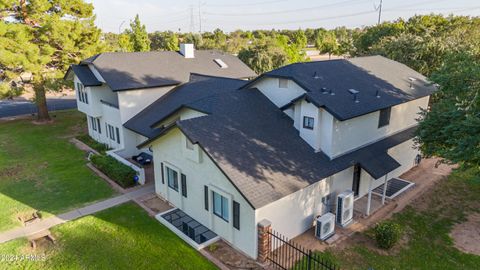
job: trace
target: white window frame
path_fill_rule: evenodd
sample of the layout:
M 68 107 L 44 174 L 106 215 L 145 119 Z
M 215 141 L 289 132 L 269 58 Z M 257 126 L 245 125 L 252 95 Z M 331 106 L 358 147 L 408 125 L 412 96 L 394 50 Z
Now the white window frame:
M 303 128 L 306 129 L 313 130 L 315 125 L 315 118 L 313 117 L 307 116 L 303 116 Z M 306 120 L 310 120 L 308 121 L 306 123 Z
M 212 213 L 216 216 L 227 222 L 229 222 L 230 216 L 230 205 L 229 198 L 228 198 L 213 190 L 211 191 L 212 197 Z M 217 200 L 215 199 L 219 199 L 219 205 L 217 205 Z M 220 209 L 217 208 L 220 207 Z
M 171 189 L 177 192 L 179 192 L 179 175 L 178 171 L 172 168 L 167 165 L 165 165 L 165 177 L 167 181 L 167 186 Z M 170 175 L 169 172 L 172 172 L 172 176 L 174 176 L 174 179 L 170 179 Z

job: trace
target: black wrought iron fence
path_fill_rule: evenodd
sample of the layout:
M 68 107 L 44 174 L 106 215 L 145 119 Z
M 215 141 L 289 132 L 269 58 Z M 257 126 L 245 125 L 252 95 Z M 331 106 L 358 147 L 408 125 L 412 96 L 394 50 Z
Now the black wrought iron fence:
M 268 232 L 271 238 L 271 251 L 267 258 L 273 268 L 281 269 L 304 270 L 335 270 L 339 269 L 334 263 L 322 256 L 321 252 L 315 252 L 309 249 L 303 247 L 277 232 L 273 231 L 272 232 Z

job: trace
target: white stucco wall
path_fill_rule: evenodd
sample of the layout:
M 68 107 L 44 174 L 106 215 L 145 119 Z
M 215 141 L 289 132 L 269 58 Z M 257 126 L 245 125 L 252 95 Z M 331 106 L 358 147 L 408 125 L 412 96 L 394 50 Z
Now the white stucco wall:
M 300 115 L 299 120 L 298 118 L 299 123 L 294 123 L 294 126 L 299 126 L 299 131 L 300 137 L 306 141 L 311 147 L 318 151 L 320 147 L 321 131 L 320 133 L 321 125 L 321 119 L 320 110 L 316 106 L 310 103 L 303 100 L 299 101 L 301 105 L 300 106 Z M 314 129 L 308 129 L 303 127 L 303 121 L 304 117 L 312 117 L 314 120 Z
M 124 123 L 134 116 L 146 107 L 171 90 L 174 86 L 170 86 L 166 87 L 162 87 L 143 89 L 124 91 L 118 91 L 118 99 L 120 110 L 122 124 Z
M 213 231 L 237 248 L 252 257 L 256 258 L 256 234 L 255 215 L 254 211 L 244 198 L 231 183 L 208 156 L 196 144 L 193 151 L 187 154 L 185 153 L 192 150 L 186 148 L 186 138 L 179 129 L 175 128 L 154 142 L 152 146 L 155 165 L 155 188 L 157 193 L 168 200 L 176 206 Z M 161 163 L 178 171 L 180 185 L 180 173 L 186 174 L 187 188 L 187 199 L 181 195 L 181 185 L 178 192 L 168 187 L 166 177 L 164 185 L 162 184 Z M 212 189 L 229 199 L 229 212 L 230 220 L 227 222 L 213 214 L 212 199 L 211 193 Z M 233 210 L 232 207 L 232 200 L 237 201 L 240 205 L 240 230 L 234 229 L 232 221 Z M 204 207 L 204 185 L 209 186 L 209 200 L 210 206 L 208 212 Z M 199 158 L 196 161 L 194 157 L 196 154 Z
M 341 121 L 335 120 L 333 128 L 332 155 L 334 157 L 353 150 L 363 145 L 377 141 L 384 137 L 404 130 L 417 124 L 418 113 L 420 112 L 420 107 L 425 109 L 428 105 L 429 97 L 426 97 L 408 102 L 392 107 L 391 112 L 390 124 L 384 127 L 378 128 L 379 115 L 379 111 L 374 112 L 345 121 Z
M 253 88 L 257 88 L 276 105 L 279 107 L 281 107 L 290 102 L 297 97 L 306 92 L 298 85 L 294 81 L 288 80 L 288 88 L 279 88 L 279 78 L 263 78 L 251 86 Z

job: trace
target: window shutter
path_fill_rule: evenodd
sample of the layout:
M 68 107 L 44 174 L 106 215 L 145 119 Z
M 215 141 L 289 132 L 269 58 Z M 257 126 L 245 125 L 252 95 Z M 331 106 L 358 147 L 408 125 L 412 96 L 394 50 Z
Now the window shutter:
M 98 131 L 101 135 L 101 127 L 100 120 L 101 119 L 97 118 L 98 130 Z
M 120 144 L 120 138 L 119 129 L 117 126 L 116 131 L 117 143 Z
M 164 177 L 164 166 L 162 162 L 161 164 L 161 176 L 162 184 L 166 183 L 165 182 Z
M 182 196 L 187 197 L 187 193 L 186 180 L 186 175 L 182 174 L 181 175 L 181 184 L 182 192 Z
M 240 230 L 240 204 L 238 202 L 234 201 L 233 202 L 233 227 L 237 229 L 238 230 Z
M 206 186 L 204 186 L 204 198 L 205 210 L 207 210 L 208 212 L 209 208 L 209 204 L 208 191 L 208 187 Z

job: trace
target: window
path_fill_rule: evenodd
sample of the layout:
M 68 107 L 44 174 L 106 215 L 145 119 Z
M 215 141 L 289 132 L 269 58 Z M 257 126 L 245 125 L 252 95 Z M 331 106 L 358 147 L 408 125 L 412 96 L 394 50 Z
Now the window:
M 116 139 L 118 144 L 120 144 L 120 138 L 119 129 L 117 126 L 116 131 Z
M 186 148 L 190 150 L 194 150 L 194 146 L 192 142 L 187 138 L 186 139 Z
M 91 124 L 92 129 L 95 131 L 97 131 L 97 123 L 96 119 L 90 116 L 89 116 Z
M 229 218 L 228 199 L 213 191 L 212 190 L 213 198 L 213 213 L 224 220 L 228 222 Z
M 309 129 L 313 129 L 314 127 L 314 118 L 306 116 L 304 116 L 303 121 L 303 128 Z
M 178 191 L 178 173 L 174 170 L 168 167 L 166 167 L 166 173 L 168 185 L 169 187 L 176 191 Z
M 115 131 L 114 127 L 109 124 L 108 125 L 108 135 L 111 140 L 115 141 Z
M 76 84 L 77 88 L 79 101 L 83 102 L 84 103 L 88 104 L 88 96 L 87 92 L 84 87 L 83 84 L 77 82 Z
M 378 128 L 380 128 L 389 125 L 391 112 L 391 107 L 388 108 L 380 110 L 379 119 Z
M 279 88 L 288 88 L 288 79 L 280 78 L 279 79 Z

